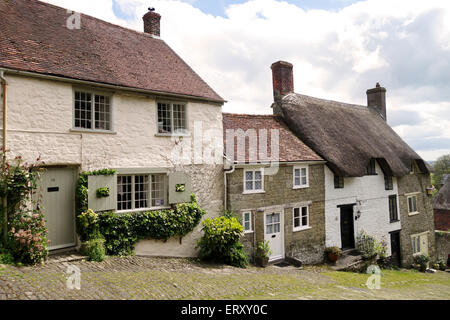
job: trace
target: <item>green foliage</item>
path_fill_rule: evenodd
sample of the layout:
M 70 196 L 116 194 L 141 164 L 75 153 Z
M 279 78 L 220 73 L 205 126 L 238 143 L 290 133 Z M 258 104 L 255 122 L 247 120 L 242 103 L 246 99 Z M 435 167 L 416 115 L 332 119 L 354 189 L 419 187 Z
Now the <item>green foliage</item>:
M 91 209 L 89 209 L 77 216 L 76 224 L 77 232 L 80 237 L 81 241 L 86 241 L 91 239 L 97 235 L 99 231 L 98 218 L 98 214 Z
M 257 245 L 255 255 L 256 258 L 265 258 L 270 257 L 271 253 L 272 255 L 272 250 L 271 250 L 269 245 L 269 241 L 261 241 L 257 243 Z
M 423 272 L 425 272 L 428 266 L 428 264 L 430 261 L 430 257 L 426 255 L 422 254 L 414 256 L 414 262 L 413 267 Z
M 214 219 L 206 219 L 203 223 L 203 227 L 202 229 L 204 233 L 203 237 L 198 241 L 197 246 L 200 250 L 200 258 L 207 261 L 212 261 L 229 264 L 230 265 L 243 268 L 247 267 L 248 263 L 248 258 L 243 250 L 243 246 L 240 242 L 240 238 L 243 233 L 243 227 L 234 217 L 230 218 L 222 216 Z
M 135 244 L 138 240 L 152 238 L 150 239 L 166 240 L 175 236 L 183 237 L 193 230 L 199 223 L 205 211 L 198 206 L 195 195 L 191 195 L 191 202 L 187 203 L 177 204 L 173 209 L 122 214 L 118 214 L 111 212 L 105 213 L 98 215 L 98 227 L 100 232 L 106 240 L 105 245 L 107 254 L 112 255 L 127 255 L 132 254 Z
M 97 198 L 100 198 L 109 197 L 110 193 L 110 189 L 107 187 L 101 187 L 103 188 L 99 188 L 96 190 L 96 194 Z
M 105 248 L 104 244 L 106 240 L 101 237 L 100 237 L 86 241 L 82 243 L 81 250 L 82 254 L 88 256 L 88 260 L 91 261 L 95 261 L 100 262 L 104 260 L 105 258 Z
M 360 253 L 363 259 L 368 260 L 376 258 L 377 259 L 381 259 L 383 262 L 387 257 L 387 247 L 386 243 L 382 241 L 378 241 L 373 237 L 369 235 L 363 230 L 358 234 L 356 244 L 357 249 Z
M 435 264 L 437 265 L 437 269 L 442 270 L 440 271 L 445 271 L 447 267 L 447 264 L 445 260 L 441 258 L 437 260 Z
M 184 192 L 186 190 L 185 185 L 186 184 L 176 184 L 175 189 L 176 192 Z
M 450 174 L 450 154 L 449 154 L 441 156 L 437 159 L 433 166 L 434 168 L 433 181 L 436 189 L 440 189 L 441 187 L 442 179 L 444 174 Z

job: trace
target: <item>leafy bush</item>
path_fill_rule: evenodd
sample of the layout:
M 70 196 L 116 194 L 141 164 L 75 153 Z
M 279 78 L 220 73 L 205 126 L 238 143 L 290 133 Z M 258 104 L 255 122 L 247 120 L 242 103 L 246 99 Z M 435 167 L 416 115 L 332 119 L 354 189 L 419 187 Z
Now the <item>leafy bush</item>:
M 100 232 L 105 239 L 105 243 L 106 253 L 109 255 L 128 255 L 132 253 L 134 249 L 134 244 L 137 242 L 138 238 L 135 232 L 134 225 L 134 216 L 131 214 L 120 215 L 110 212 L 99 215 L 99 228 Z
M 239 241 L 243 231 L 242 225 L 234 218 L 228 218 L 223 216 L 213 219 L 207 219 L 203 222 L 203 226 L 202 230 L 204 233 L 203 237 L 198 241 L 197 246 L 200 250 L 200 258 L 207 261 L 213 261 L 227 264 L 238 267 L 245 268 L 248 264 L 248 258 L 243 249 L 243 245 Z
M 342 254 L 342 250 L 338 247 L 335 246 L 331 247 L 327 247 L 325 250 L 325 254 L 332 254 L 338 257 L 340 257 Z
M 272 254 L 272 250 L 271 250 L 269 245 L 269 241 L 259 241 L 257 245 L 255 255 L 256 258 L 268 258 Z
M 361 231 L 358 235 L 357 237 L 356 246 L 363 259 L 368 260 L 376 257 L 377 256 L 377 252 L 376 247 L 377 242 L 375 238 L 369 235 L 364 231 Z
M 98 214 L 91 209 L 89 209 L 77 216 L 76 224 L 77 232 L 80 237 L 81 241 L 86 241 L 97 235 L 99 231 L 98 218 Z
M 96 195 L 98 198 L 109 197 L 110 193 L 110 189 L 107 187 L 101 187 L 103 188 L 98 188 L 96 191 Z
M 88 256 L 88 260 L 91 261 L 95 261 L 100 262 L 104 260 L 105 258 L 105 247 L 104 245 L 105 241 L 104 239 L 100 237 L 100 238 L 93 239 L 86 241 L 82 243 L 82 251 L 81 249 L 82 254 Z
M 428 266 L 428 262 L 430 262 L 430 257 L 426 255 L 422 254 L 419 255 L 415 256 L 414 257 L 414 263 L 413 267 L 423 272 L 426 271 L 426 270 Z

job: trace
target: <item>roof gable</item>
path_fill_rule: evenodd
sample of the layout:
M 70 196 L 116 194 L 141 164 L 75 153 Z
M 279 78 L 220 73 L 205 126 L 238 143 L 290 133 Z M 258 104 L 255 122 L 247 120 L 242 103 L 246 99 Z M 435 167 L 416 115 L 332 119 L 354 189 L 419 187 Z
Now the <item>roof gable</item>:
M 148 34 L 131 30 L 85 15 L 81 15 L 81 29 L 70 30 L 66 26 L 66 20 L 69 16 L 65 9 L 35 0 L 0 1 L 0 29 L 2 33 L 0 40 L 0 67 L 33 72 L 138 89 L 190 96 L 220 102 L 225 101 L 215 92 L 162 40 L 154 38 Z
M 382 118 L 376 109 L 362 106 L 320 99 L 294 93 L 283 96 L 280 106 L 284 118 L 289 127 L 295 132 L 297 136 L 327 161 L 327 165 L 337 174 L 344 176 L 365 176 L 366 167 L 371 159 L 377 159 L 385 171 L 395 176 L 402 176 L 408 174 L 410 170 L 411 161 L 415 160 L 422 171 L 428 172 L 428 169 L 419 155 L 408 146 Z

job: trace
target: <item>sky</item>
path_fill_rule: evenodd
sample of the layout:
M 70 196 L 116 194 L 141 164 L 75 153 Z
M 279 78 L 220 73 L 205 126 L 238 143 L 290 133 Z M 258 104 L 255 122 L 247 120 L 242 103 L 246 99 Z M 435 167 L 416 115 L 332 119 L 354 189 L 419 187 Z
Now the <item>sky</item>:
M 161 36 L 207 83 L 227 101 L 223 109 L 227 112 L 262 114 L 270 114 L 273 98 L 270 64 L 283 59 L 294 64 L 295 92 L 321 98 L 366 105 L 366 90 L 374 87 L 377 82 L 387 89 L 387 115 L 389 124 L 425 160 L 433 161 L 442 155 L 450 153 L 450 0 L 368 0 L 362 1 L 344 0 L 138 0 L 46 0 L 44 1 L 90 15 L 132 29 L 143 31 L 142 16 L 151 5 L 162 15 Z

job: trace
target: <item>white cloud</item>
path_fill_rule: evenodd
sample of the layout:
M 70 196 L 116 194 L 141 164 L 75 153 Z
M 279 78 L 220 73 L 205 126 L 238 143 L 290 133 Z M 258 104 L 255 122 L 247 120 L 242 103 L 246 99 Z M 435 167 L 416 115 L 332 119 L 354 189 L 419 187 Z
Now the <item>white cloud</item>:
M 415 123 L 394 128 L 414 147 L 416 136 L 450 139 L 449 125 L 450 109 L 450 3 L 446 0 L 369 0 L 352 4 L 339 11 L 305 10 L 283 1 L 267 0 L 252 0 L 242 4 L 229 5 L 225 18 L 206 14 L 186 2 L 163 0 L 153 0 L 151 4 L 162 14 L 162 38 L 228 102 L 223 109 L 228 112 L 271 113 L 272 94 L 270 65 L 277 60 L 287 60 L 294 64 L 295 87 L 297 92 L 325 98 L 362 104 L 366 103 L 365 90 L 374 86 L 377 80 L 388 89 L 388 111 L 399 118 L 403 110 L 415 115 Z M 134 12 L 135 20 L 125 22 L 114 15 L 112 0 L 46 0 L 52 3 L 77 10 L 139 31 L 143 30 L 141 17 L 147 10 L 148 0 L 116 0 L 122 11 L 127 10 Z M 427 156 L 435 155 L 434 151 L 425 151 Z

